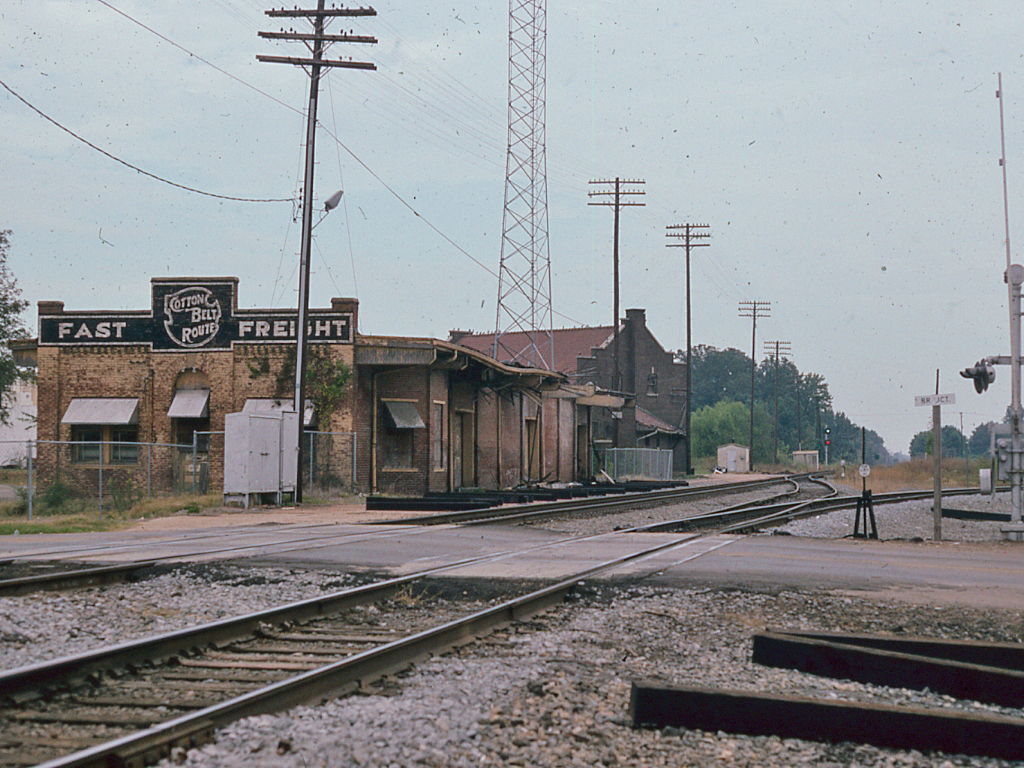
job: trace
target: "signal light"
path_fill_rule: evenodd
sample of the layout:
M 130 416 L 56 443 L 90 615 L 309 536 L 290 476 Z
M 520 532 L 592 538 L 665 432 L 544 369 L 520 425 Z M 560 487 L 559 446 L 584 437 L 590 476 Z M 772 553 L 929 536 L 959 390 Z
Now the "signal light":
M 973 379 L 975 390 L 979 394 L 985 391 L 988 387 L 995 379 L 995 370 L 992 365 L 983 360 L 978 362 L 975 366 L 967 368 L 959 373 L 963 378 Z

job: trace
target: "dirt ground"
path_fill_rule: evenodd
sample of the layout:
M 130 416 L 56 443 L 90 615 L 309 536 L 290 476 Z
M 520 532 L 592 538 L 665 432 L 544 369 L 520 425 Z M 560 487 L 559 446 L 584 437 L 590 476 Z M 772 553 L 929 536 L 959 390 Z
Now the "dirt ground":
M 218 527 L 252 526 L 264 524 L 297 525 L 373 523 L 390 520 L 433 514 L 433 512 L 396 511 L 366 511 L 365 500 L 351 497 L 343 503 L 309 506 L 261 507 L 246 509 L 231 507 L 217 507 L 204 510 L 197 514 L 190 514 L 183 511 L 171 516 L 139 520 L 131 530 L 146 531 L 189 530 Z M 765 474 L 723 474 L 689 480 L 690 487 L 696 487 L 751 481 L 772 477 Z

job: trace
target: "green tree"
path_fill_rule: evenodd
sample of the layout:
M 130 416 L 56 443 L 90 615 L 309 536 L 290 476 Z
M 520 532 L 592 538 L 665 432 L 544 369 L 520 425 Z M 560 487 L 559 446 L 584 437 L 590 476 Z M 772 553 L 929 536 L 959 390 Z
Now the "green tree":
M 26 331 L 21 318 L 21 314 L 29 304 L 20 298 L 21 291 L 7 264 L 12 232 L 8 230 L 0 230 L 0 422 L 9 423 L 8 394 L 17 380 L 30 377 L 29 373 L 18 368 L 9 345 L 10 340 L 26 337 Z
M 732 442 L 745 446 L 749 441 L 750 423 L 748 405 L 733 401 L 722 401 L 716 404 L 701 409 L 691 418 L 692 442 L 694 456 L 715 456 L 718 446 Z M 771 420 L 767 411 L 760 404 L 755 407 L 754 452 L 754 464 L 770 462 L 771 442 Z
M 831 446 L 829 452 L 830 464 L 844 459 L 849 463 L 860 464 L 862 455 L 867 463 L 873 465 L 883 465 L 891 463 L 891 457 L 881 437 L 876 431 L 863 429 L 863 440 L 864 444 L 862 453 L 862 428 L 854 423 L 841 411 L 833 415 L 830 427 Z
M 963 457 L 967 441 L 959 429 L 950 425 L 944 425 L 942 429 L 942 457 Z M 910 456 L 915 457 L 929 456 L 933 454 L 933 432 L 929 429 L 915 434 L 910 445 Z
M 709 345 L 696 345 L 692 351 L 692 363 L 691 384 L 693 391 L 691 402 L 691 412 L 695 413 L 702 408 L 714 405 L 724 400 L 740 402 L 749 400 L 749 391 L 751 359 L 739 350 L 732 348 L 721 350 Z M 685 361 L 685 350 L 676 353 L 676 360 Z
M 990 430 L 990 422 L 980 424 L 975 428 L 970 437 L 968 443 L 968 451 L 970 456 L 974 457 L 987 456 L 991 447 Z

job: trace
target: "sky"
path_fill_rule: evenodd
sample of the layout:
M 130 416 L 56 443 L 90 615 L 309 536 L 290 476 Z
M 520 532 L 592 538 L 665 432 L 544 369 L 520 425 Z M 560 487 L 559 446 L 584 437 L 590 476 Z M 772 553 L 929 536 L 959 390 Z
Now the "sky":
M 758 321 L 756 355 L 761 360 L 768 341 L 789 341 L 797 368 L 825 377 L 837 411 L 882 435 L 889 450 L 906 452 L 914 433 L 930 428 L 931 408 L 914 406 L 914 396 L 940 391 L 957 396 L 942 420 L 969 433 L 978 423 L 1001 419 L 1011 396 L 1006 367 L 981 396 L 957 371 L 988 355 L 1010 354 L 997 74 L 1003 78 L 1011 246 L 1015 263 L 1024 213 L 1024 23 L 1017 3 L 902 0 L 772 4 L 752 0 L 620 3 L 568 0 L 548 7 L 546 123 L 552 293 L 556 328 L 612 323 L 612 209 L 587 205 L 588 180 L 619 177 L 645 180 L 644 206 L 624 209 L 621 220 L 621 308 L 646 308 L 649 327 L 668 350 L 686 346 L 684 250 L 666 247 L 666 225 L 708 223 L 711 246 L 692 251 L 693 342 L 751 352 L 751 319 L 740 316 L 740 301 L 771 301 L 770 317 Z M 452 328 L 494 331 L 507 143 L 508 8 L 501 3 L 373 1 L 378 16 L 343 20 L 328 31 L 374 35 L 378 44 L 335 46 L 329 55 L 376 63 L 377 71 L 333 69 L 321 88 L 314 196 L 319 202 L 343 188 L 342 204 L 315 229 L 311 306 L 327 306 L 332 295 L 359 298 L 361 333 L 446 338 Z M 260 39 L 256 33 L 282 28 L 259 0 L 6 0 L 0 7 L 0 81 L 50 118 L 112 155 L 154 176 L 205 192 L 235 198 L 296 200 L 301 193 L 308 78 L 299 67 L 256 62 L 256 54 L 304 55 L 299 45 Z M 240 307 L 295 306 L 300 233 L 294 202 L 242 202 L 186 191 L 131 169 L 71 137 L 0 87 L 0 228 L 13 230 L 9 266 L 30 303 L 25 322 L 34 333 L 36 300 L 64 300 L 67 309 L 146 309 L 151 276 L 238 276 Z

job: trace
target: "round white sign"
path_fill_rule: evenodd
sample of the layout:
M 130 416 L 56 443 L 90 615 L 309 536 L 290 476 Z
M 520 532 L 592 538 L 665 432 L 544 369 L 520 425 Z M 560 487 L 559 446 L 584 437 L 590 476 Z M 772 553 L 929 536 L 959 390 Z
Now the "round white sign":
M 858 471 L 861 477 L 866 478 L 870 475 L 871 471 L 871 466 L 865 463 L 859 466 Z

